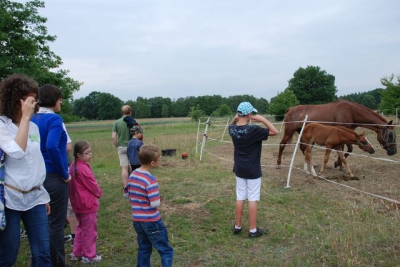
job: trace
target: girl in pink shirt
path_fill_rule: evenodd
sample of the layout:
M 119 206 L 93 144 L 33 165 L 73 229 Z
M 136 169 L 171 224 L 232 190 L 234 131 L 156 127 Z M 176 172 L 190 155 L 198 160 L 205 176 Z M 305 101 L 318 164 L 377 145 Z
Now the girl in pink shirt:
M 99 208 L 99 199 L 102 195 L 102 191 L 98 184 L 89 164 L 88 163 L 92 157 L 92 151 L 89 143 L 85 141 L 77 141 L 74 146 L 74 160 L 70 167 L 69 172 L 72 178 L 70 184 L 70 190 L 69 192 L 71 205 L 78 221 L 73 249 L 71 255 L 71 260 L 78 260 L 82 258 L 81 262 L 86 263 L 98 262 L 102 260 L 101 256 L 96 254 L 96 243 L 98 235 L 97 230 L 97 212 Z

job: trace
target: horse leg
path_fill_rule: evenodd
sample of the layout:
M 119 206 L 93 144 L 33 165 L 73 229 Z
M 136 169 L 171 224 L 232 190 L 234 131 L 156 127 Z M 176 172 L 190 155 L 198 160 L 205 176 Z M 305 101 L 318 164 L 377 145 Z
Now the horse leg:
M 310 169 L 312 175 L 315 176 L 317 176 L 316 172 L 314 168 L 313 163 L 311 152 L 312 147 L 311 144 L 307 144 L 309 145 L 306 145 L 305 158 L 304 170 L 308 173 L 310 173 L 308 170 Z
M 342 161 L 340 157 L 338 155 L 338 159 L 334 162 L 334 168 L 337 168 L 339 165 L 339 169 L 342 170 L 343 168 Z M 344 143 L 342 146 L 342 151 L 344 148 Z
M 346 158 L 351 154 L 348 153 L 352 153 L 353 149 L 353 145 L 351 144 L 346 144 L 347 148 L 347 151 L 344 155 L 345 159 Z
M 327 162 L 328 162 L 331 151 L 331 149 L 327 147 L 325 150 L 325 152 L 323 164 L 321 168 L 320 172 L 321 176 L 322 174 L 325 169 Z
M 277 164 L 276 168 L 280 168 L 282 155 L 283 153 L 284 148 L 285 150 L 285 145 L 287 144 L 288 140 L 292 139 L 293 133 L 291 135 L 286 133 L 286 131 L 285 130 L 285 134 L 280 143 L 279 150 L 278 158 L 277 160 Z
M 309 174 L 310 173 L 309 170 L 311 168 L 310 165 L 310 152 L 306 146 L 304 144 L 304 151 L 302 150 L 305 157 L 304 166 L 304 171 Z
M 347 148 L 347 152 L 344 155 L 345 158 L 347 158 L 353 150 L 353 148 L 352 144 L 346 144 Z M 335 161 L 334 166 L 335 168 L 339 166 L 341 171 L 343 168 L 342 161 L 339 156 L 337 161 Z M 344 150 L 344 144 L 342 147 L 342 150 Z
M 310 144 L 301 143 L 300 145 L 300 149 L 302 150 L 304 156 L 305 153 L 305 151 L 309 145 L 310 147 L 310 154 L 311 156 L 311 151 L 314 145 L 314 142 L 313 142 Z M 313 161 L 311 157 L 310 156 L 310 162 L 309 162 L 315 169 L 316 165 Z
M 299 147 L 303 154 L 304 155 L 305 155 L 306 145 L 303 143 L 301 141 Z
M 353 173 L 352 173 L 347 164 L 347 161 L 344 155 L 343 156 L 344 152 L 342 151 L 338 151 L 338 153 L 337 151 L 338 155 L 341 159 L 347 171 L 350 176 L 350 177 L 354 177 Z
M 311 174 L 316 177 L 317 175 L 316 171 L 315 170 L 313 165 L 312 164 L 312 159 L 311 161 L 311 166 L 310 164 L 311 168 Z

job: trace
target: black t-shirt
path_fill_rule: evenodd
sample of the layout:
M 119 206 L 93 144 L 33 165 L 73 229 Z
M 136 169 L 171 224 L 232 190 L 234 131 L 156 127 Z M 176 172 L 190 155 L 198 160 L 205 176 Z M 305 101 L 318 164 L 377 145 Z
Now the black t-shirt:
M 238 126 L 235 124 L 231 124 L 229 127 L 229 133 L 232 139 L 234 146 L 234 165 L 233 170 L 237 177 L 248 179 L 253 179 L 260 178 L 262 175 L 260 159 L 261 158 L 262 142 L 263 140 L 267 140 L 269 135 L 269 130 L 261 127 L 257 125 L 248 125 Z

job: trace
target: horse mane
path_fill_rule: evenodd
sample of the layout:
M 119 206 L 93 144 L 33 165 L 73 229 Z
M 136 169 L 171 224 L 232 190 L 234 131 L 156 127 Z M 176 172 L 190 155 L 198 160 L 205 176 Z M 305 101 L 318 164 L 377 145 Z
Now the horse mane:
M 336 128 L 340 131 L 342 132 L 346 132 L 350 134 L 351 133 L 355 135 L 358 140 L 360 139 L 360 135 L 353 130 L 349 128 L 347 128 L 343 126 L 333 126 Z
M 332 102 L 332 103 L 336 102 L 338 103 L 342 102 L 347 103 L 351 105 L 355 106 L 361 110 L 367 112 L 372 112 L 372 116 L 373 115 L 377 118 L 385 122 L 385 123 L 389 122 L 387 120 L 376 112 L 369 108 L 361 104 L 354 102 L 342 99 L 338 99 L 338 100 Z

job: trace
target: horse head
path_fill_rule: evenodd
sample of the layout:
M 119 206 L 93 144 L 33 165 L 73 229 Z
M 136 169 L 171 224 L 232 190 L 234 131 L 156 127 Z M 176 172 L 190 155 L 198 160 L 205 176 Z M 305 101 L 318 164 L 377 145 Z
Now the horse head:
M 393 123 L 392 119 L 388 124 L 383 127 L 382 128 L 378 133 L 378 135 L 377 139 L 381 146 L 387 151 L 387 155 L 391 156 L 397 153 L 396 134 L 395 129 L 394 131 L 395 126 L 391 124 Z
M 361 150 L 362 150 L 371 154 L 375 153 L 374 147 L 372 145 L 366 137 L 365 132 L 363 132 L 357 135 L 357 144 Z

